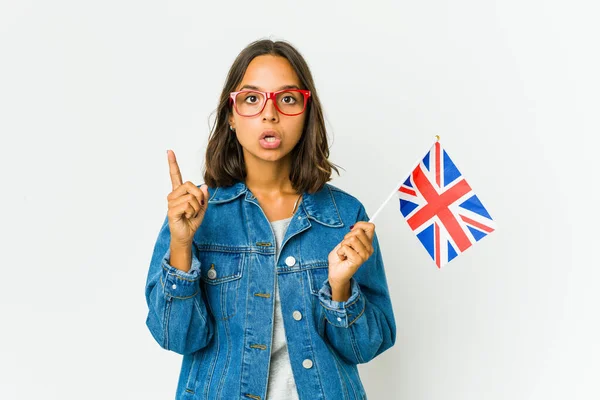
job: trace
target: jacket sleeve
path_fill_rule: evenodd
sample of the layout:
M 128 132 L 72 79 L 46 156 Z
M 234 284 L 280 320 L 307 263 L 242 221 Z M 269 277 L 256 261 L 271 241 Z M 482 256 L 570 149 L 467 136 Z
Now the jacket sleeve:
M 394 345 L 396 336 L 396 326 L 381 253 L 376 233 L 373 239 L 374 253 L 359 268 L 350 280 L 351 288 L 351 294 L 348 300 L 341 302 L 332 300 L 331 287 L 327 279 L 319 291 L 319 299 L 322 314 L 319 319 L 321 325 L 318 331 L 345 360 L 353 364 L 366 363 Z M 368 221 L 369 219 L 362 205 L 356 221 Z
M 184 355 L 192 353 L 208 345 L 213 335 L 214 329 L 214 323 L 209 317 L 204 299 L 202 298 L 200 284 L 200 263 L 196 246 L 192 246 L 192 261 L 191 268 L 188 272 L 184 272 L 170 265 L 170 233 L 167 216 L 160 230 L 152 255 L 145 288 L 145 294 L 148 310 L 146 324 L 154 338 L 162 348 Z

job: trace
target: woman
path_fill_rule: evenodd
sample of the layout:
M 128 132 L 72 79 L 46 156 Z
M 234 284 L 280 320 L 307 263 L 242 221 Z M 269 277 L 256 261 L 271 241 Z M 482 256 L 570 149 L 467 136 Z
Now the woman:
M 284 41 L 259 40 L 247 46 L 235 60 L 226 79 L 206 153 L 205 184 L 198 186 L 182 179 L 174 153 L 167 150 L 173 191 L 167 196 L 168 212 L 155 244 L 146 284 L 146 298 L 149 309 L 146 325 L 161 347 L 184 355 L 175 398 L 179 399 L 366 399 L 356 364 L 367 362 L 395 344 L 396 328 L 377 236 L 362 204 L 353 196 L 327 183 L 336 167 L 328 161 L 329 151 L 322 110 L 308 65 L 296 49 Z

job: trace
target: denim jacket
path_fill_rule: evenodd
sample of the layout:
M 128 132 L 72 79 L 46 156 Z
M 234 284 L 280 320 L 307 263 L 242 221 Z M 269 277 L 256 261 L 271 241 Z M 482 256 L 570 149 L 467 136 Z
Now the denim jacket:
M 281 243 L 280 256 L 276 256 L 275 237 L 269 222 L 256 198 L 242 181 L 228 187 L 208 188 L 209 196 L 207 212 L 193 239 L 191 270 L 184 272 L 170 265 L 170 234 L 167 217 L 162 225 L 152 254 L 145 290 L 148 312 L 146 324 L 155 340 L 163 348 L 183 355 L 175 399 L 265 399 L 270 361 L 276 278 L 280 289 L 281 305 L 290 361 L 300 399 L 367 399 L 356 364 L 366 363 L 392 346 L 395 342 L 396 328 L 381 252 L 376 233 L 373 239 L 374 252 L 351 278 L 351 296 L 346 302 L 333 301 L 328 280 L 328 255 L 350 230 L 351 224 L 369 219 L 363 206 L 355 197 L 329 184 L 314 194 L 305 192 Z

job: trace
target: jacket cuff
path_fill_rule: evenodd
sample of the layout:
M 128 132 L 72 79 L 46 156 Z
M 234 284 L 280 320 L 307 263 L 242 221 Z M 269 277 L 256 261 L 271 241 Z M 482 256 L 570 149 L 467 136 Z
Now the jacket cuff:
M 201 264 L 193 248 L 192 252 L 191 267 L 189 271 L 185 272 L 176 268 L 169 264 L 170 258 L 170 248 L 168 248 L 162 260 L 162 271 L 161 282 L 164 292 L 167 297 L 172 297 L 182 299 L 190 298 L 198 294 L 199 288 L 200 268 Z
M 339 327 L 347 328 L 354 322 L 364 313 L 365 305 L 365 299 L 356 280 L 352 277 L 350 280 L 351 288 L 351 294 L 348 300 L 341 302 L 332 300 L 332 289 L 328 280 L 325 281 L 322 287 L 319 291 L 319 299 L 324 310 L 325 316 L 330 324 Z

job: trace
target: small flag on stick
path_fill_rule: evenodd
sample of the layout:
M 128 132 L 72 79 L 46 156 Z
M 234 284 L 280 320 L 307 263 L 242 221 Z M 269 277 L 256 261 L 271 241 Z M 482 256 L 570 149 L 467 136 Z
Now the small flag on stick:
M 484 237 L 495 230 L 495 223 L 488 212 L 440 143 L 439 136 L 425 155 L 417 164 L 410 174 L 394 192 L 399 199 L 401 212 L 408 224 L 439 268 L 455 258 Z M 375 220 L 376 213 L 371 220 Z

